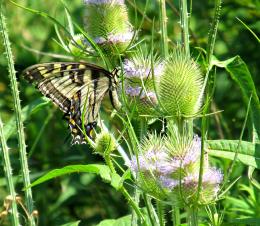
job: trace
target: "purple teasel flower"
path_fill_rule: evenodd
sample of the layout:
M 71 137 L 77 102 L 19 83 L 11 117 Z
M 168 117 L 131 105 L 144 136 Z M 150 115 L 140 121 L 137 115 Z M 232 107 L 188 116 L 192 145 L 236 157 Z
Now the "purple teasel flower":
M 136 77 L 141 79 L 152 78 L 152 70 L 151 66 L 149 66 L 149 63 L 140 61 L 137 58 L 136 60 L 134 59 L 132 60 L 126 59 L 123 64 L 123 68 L 125 73 L 125 77 L 130 78 Z M 162 63 L 158 63 L 154 65 L 154 76 L 159 76 L 162 74 L 164 67 Z M 148 65 L 146 65 L 147 63 Z
M 160 165 L 163 164 L 168 156 L 166 152 L 165 151 L 153 148 L 150 149 L 138 155 L 138 161 L 136 156 L 133 156 L 129 167 L 130 167 L 132 171 L 137 172 L 140 170 L 143 171 L 149 171 L 153 173 L 160 173 Z
M 171 190 L 178 186 L 179 185 L 179 181 L 166 176 L 160 176 L 159 179 L 161 183 L 161 184 L 163 187 L 168 189 Z
M 171 150 L 169 150 L 169 157 L 166 163 L 161 167 L 161 171 L 163 175 L 167 175 L 171 174 L 175 172 L 181 168 L 183 168 L 183 169 L 188 165 L 192 163 L 194 163 L 198 161 L 201 153 L 201 139 L 196 135 L 195 135 L 190 145 L 188 147 L 187 145 L 187 150 L 186 150 L 178 156 L 174 155 L 175 156 L 171 156 Z
M 223 173 L 219 169 L 212 167 L 208 168 L 207 168 L 203 174 L 202 181 L 203 184 L 207 184 L 218 185 L 222 182 L 223 178 Z M 183 178 L 183 184 L 187 186 L 191 186 L 192 187 L 197 186 L 199 178 L 199 174 L 198 172 L 194 174 L 192 174 L 192 173 L 187 176 Z
M 131 40 L 133 36 L 133 32 L 131 31 L 129 31 L 125 33 L 114 33 L 116 34 L 111 33 L 106 36 L 108 37 L 98 37 L 94 38 L 94 42 L 101 45 L 104 44 L 108 44 L 125 43 L 131 41 Z
M 148 104 L 157 105 L 158 103 L 157 97 L 155 93 L 156 92 L 151 91 L 147 91 L 147 92 L 141 87 L 140 86 L 136 87 L 127 86 L 125 90 L 126 94 L 132 97 L 139 97 L 141 102 L 145 103 L 143 104 Z

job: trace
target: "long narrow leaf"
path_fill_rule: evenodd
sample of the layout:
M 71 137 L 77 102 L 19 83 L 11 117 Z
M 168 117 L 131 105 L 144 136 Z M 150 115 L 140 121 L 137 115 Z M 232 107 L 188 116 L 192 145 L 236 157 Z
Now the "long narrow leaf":
M 233 160 L 237 152 L 237 160 L 241 161 L 243 164 L 254 167 L 260 169 L 260 145 L 251 143 L 252 142 L 241 141 L 239 150 L 237 150 L 238 145 L 240 141 L 238 140 L 209 140 L 207 142 L 209 153 L 210 155 L 228 159 Z

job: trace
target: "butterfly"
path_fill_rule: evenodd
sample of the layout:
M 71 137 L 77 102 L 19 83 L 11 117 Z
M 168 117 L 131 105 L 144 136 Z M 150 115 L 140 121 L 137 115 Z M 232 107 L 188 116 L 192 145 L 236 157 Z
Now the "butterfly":
M 91 138 L 91 132 L 97 125 L 97 119 L 101 103 L 105 95 L 109 93 L 110 100 L 112 105 L 115 109 L 119 110 L 121 106 L 117 93 L 118 81 L 117 69 L 110 73 L 110 72 L 101 67 L 92 64 L 79 62 L 54 62 L 50 63 L 46 63 L 33 65 L 24 70 L 23 74 L 24 78 L 35 85 L 43 95 L 51 99 L 53 103 L 59 107 L 64 113 L 64 117 L 67 121 L 72 135 L 72 144 L 80 144 L 85 143 L 84 130 L 87 136 Z

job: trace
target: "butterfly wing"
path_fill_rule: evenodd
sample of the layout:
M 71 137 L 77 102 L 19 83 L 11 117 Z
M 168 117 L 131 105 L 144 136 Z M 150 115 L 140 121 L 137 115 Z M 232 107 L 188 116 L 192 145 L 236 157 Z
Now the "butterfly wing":
M 65 117 L 69 123 L 73 138 L 73 143 L 84 143 L 84 138 L 83 133 L 81 129 L 84 124 L 88 137 L 91 131 L 95 126 L 101 102 L 103 98 L 110 88 L 112 80 L 112 74 L 100 67 L 91 64 L 72 62 L 57 62 L 55 63 L 47 63 L 34 65 L 26 69 L 23 73 L 25 78 L 30 82 L 35 84 L 38 89 L 42 92 L 42 94 L 49 98 L 65 113 Z M 85 121 L 82 123 L 82 118 Z

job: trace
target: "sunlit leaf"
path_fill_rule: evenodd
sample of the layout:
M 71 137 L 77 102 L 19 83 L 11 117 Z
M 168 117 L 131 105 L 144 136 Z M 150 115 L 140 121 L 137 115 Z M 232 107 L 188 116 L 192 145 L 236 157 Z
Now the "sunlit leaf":
M 227 225 L 241 225 L 239 224 L 244 225 L 249 225 L 251 226 L 256 225 L 260 225 L 260 218 L 242 218 L 238 219 L 233 219 L 230 224 Z
M 60 176 L 67 175 L 73 173 L 93 173 L 99 175 L 104 181 L 108 182 L 111 180 L 110 173 L 110 169 L 105 165 L 94 164 L 90 164 L 88 165 L 71 165 L 60 169 L 56 169 L 49 172 L 32 183 L 30 187 L 40 184 L 44 182 Z
M 97 225 L 98 226 L 127 226 L 131 225 L 131 215 L 126 215 L 128 216 L 125 216 L 115 220 L 114 219 L 104 220 Z
M 237 151 L 238 154 L 236 159 L 246 165 L 255 167 L 256 168 L 260 168 L 260 145 L 251 143 L 251 142 L 242 141 L 241 140 L 240 145 L 238 140 L 211 140 L 207 141 L 209 152 L 210 155 L 218 157 L 225 158 L 232 160 L 233 160 L 236 154 Z
M 253 124 L 256 131 L 256 135 L 255 139 L 259 141 L 260 133 L 260 107 L 259 98 L 258 98 L 255 85 L 249 70 L 248 70 L 247 66 L 244 61 L 239 57 L 241 56 L 237 56 L 224 61 L 220 61 L 215 58 L 212 62 L 212 64 L 222 68 L 225 68 L 230 75 L 233 80 L 237 83 L 240 88 L 242 92 L 242 95 L 247 105 L 247 103 L 252 95 L 250 110 L 251 119 Z
M 61 225 L 62 226 L 78 226 L 80 222 L 81 221 L 75 221 L 77 222 L 72 222 Z

